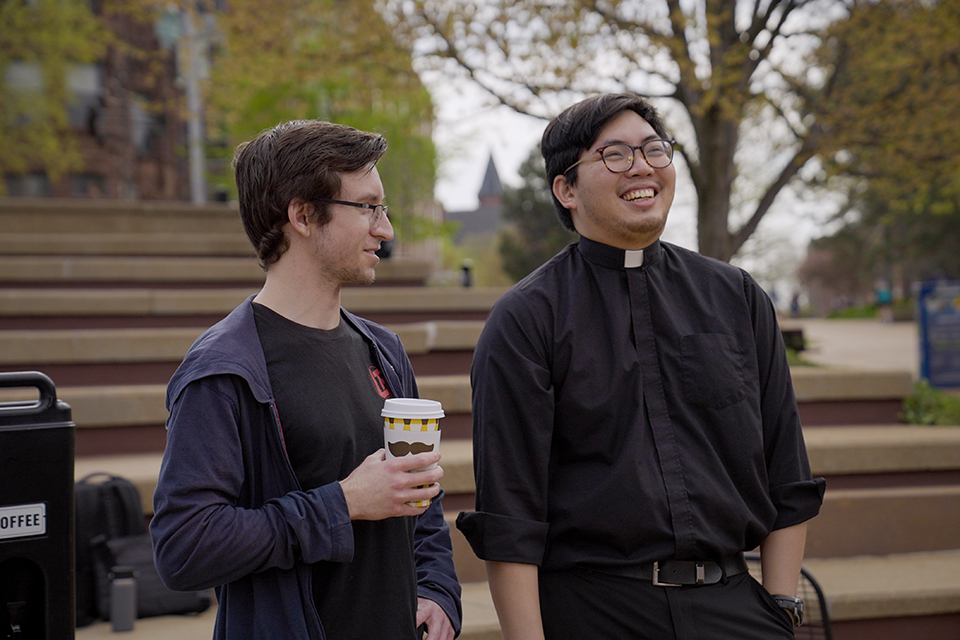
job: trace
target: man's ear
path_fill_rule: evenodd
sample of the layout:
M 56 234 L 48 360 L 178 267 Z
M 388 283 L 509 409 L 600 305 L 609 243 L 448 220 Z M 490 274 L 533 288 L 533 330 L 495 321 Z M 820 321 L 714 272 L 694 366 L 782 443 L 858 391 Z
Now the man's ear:
M 554 179 L 552 187 L 553 192 L 558 201 L 567 209 L 576 209 L 577 201 L 575 189 L 567 180 L 564 175 L 557 175 Z
M 313 205 L 299 198 L 293 198 L 288 205 L 288 219 L 292 231 L 301 235 L 307 238 L 311 233 L 311 223 L 314 218 L 314 209 Z

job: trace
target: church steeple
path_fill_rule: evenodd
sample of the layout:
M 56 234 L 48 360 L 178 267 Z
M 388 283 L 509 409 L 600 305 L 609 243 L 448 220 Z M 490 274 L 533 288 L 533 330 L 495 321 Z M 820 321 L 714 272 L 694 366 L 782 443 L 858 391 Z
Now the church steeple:
M 500 205 L 503 194 L 503 188 L 495 164 L 492 153 L 489 158 L 485 174 L 478 195 L 481 206 L 488 205 Z

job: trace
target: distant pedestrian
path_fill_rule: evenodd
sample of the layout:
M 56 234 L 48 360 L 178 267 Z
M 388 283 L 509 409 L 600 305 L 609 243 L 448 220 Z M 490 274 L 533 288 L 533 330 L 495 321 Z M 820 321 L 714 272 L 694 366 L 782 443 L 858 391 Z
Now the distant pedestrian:
M 881 322 L 888 323 L 893 322 L 893 311 L 892 307 L 893 299 L 892 290 L 889 281 L 884 278 L 879 278 L 875 284 L 875 295 L 879 318 Z
M 791 317 L 799 317 L 800 313 L 800 293 L 795 290 L 791 298 L 790 307 Z

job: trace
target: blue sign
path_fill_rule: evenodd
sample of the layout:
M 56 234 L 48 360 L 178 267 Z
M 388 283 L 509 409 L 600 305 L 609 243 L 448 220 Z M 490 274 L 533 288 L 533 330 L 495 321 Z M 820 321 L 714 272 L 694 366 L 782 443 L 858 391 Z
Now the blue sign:
M 921 351 L 920 374 L 932 385 L 938 387 L 960 387 L 960 282 L 944 280 L 922 282 L 918 299 Z

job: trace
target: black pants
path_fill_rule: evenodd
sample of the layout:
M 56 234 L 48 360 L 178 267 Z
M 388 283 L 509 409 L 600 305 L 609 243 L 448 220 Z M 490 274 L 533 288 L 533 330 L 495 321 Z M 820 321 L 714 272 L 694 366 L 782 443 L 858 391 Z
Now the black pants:
M 540 601 L 546 640 L 793 640 L 794 634 L 789 619 L 763 587 L 746 572 L 714 585 L 674 587 L 655 586 L 647 581 L 588 570 L 571 570 L 540 573 Z

